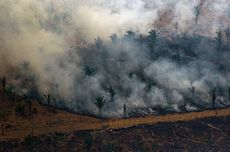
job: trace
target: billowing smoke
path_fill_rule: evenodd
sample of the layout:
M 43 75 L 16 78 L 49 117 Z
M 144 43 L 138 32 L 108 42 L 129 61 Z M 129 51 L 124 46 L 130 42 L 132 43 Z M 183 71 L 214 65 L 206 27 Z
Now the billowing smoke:
M 227 90 L 230 79 L 229 65 L 230 49 L 229 44 L 230 32 L 228 28 L 230 23 L 230 2 L 213 0 L 126 0 L 80 0 L 1 0 L 0 5 L 0 77 L 6 76 L 8 81 L 8 87 L 18 94 L 37 94 L 37 98 L 43 100 L 43 94 L 49 94 L 56 99 L 55 104 L 66 107 L 77 112 L 84 113 L 96 114 L 98 109 L 94 103 L 97 96 L 103 96 L 107 102 L 103 108 L 103 115 L 112 117 L 123 115 L 123 105 L 125 104 L 130 111 L 137 108 L 156 107 L 173 111 L 178 111 L 200 109 L 209 107 L 212 96 L 210 92 L 215 88 L 217 96 L 218 106 L 228 106 Z M 152 29 L 157 29 L 151 33 L 147 33 Z M 151 112 L 155 108 L 147 109 Z M 218 36 L 217 31 L 220 31 Z

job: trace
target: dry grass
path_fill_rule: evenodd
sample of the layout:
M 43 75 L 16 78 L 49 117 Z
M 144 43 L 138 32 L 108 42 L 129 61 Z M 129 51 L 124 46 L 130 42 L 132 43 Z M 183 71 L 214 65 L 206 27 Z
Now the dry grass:
M 15 104 L 7 103 L 0 103 L 1 110 L 5 110 L 8 114 L 6 123 L 5 121 L 6 130 L 4 136 L 0 135 L 0 140 L 17 139 L 22 139 L 29 135 L 38 136 L 47 134 L 52 133 L 66 133 L 83 130 L 117 129 L 121 128 L 125 128 L 138 125 L 147 124 L 155 124 L 163 122 L 168 122 L 187 121 L 199 119 L 203 118 L 214 117 L 226 116 L 230 115 L 230 108 L 223 109 L 219 110 L 209 110 L 201 112 L 192 112 L 184 114 L 170 114 L 162 116 L 149 116 L 137 118 L 121 119 L 113 119 L 101 120 L 96 118 L 85 116 L 73 114 L 59 110 L 55 110 L 55 112 L 52 112 L 49 107 L 45 107 L 40 105 L 34 101 L 32 105 L 33 108 L 36 108 L 38 114 L 33 114 L 33 116 L 19 116 L 15 115 Z

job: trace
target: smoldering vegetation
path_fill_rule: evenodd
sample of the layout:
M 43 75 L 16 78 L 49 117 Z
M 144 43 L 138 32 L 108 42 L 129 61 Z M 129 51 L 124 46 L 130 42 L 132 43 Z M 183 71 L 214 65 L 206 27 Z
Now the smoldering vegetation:
M 128 1 L 107 2 L 103 0 L 96 2 L 71 1 L 67 2 L 37 1 L 29 1 L 24 0 L 14 5 L 13 1 L 3 1 L 0 5 L 5 16 L 0 18 L 2 36 L 1 37 L 0 62 L 1 76 L 6 78 L 6 85 L 5 90 L 11 98 L 24 98 L 35 99 L 43 103 L 60 108 L 64 107 L 77 113 L 98 115 L 105 117 L 119 117 L 144 114 L 162 114 L 170 112 L 182 112 L 229 106 L 230 98 L 230 69 L 229 65 L 230 49 L 230 31 L 228 23 L 229 17 L 222 15 L 228 13 L 228 7 L 221 8 L 210 1 L 197 1 L 197 3 L 186 1 L 173 1 L 154 3 L 156 2 L 137 0 L 132 2 Z
M 218 107 L 223 107 L 229 105 L 229 92 L 230 66 L 229 68 L 230 46 L 223 34 L 218 33 L 215 39 L 210 38 L 197 35 L 179 35 L 164 37 L 155 30 L 151 30 L 148 35 L 142 35 L 129 31 L 124 36 L 119 37 L 115 34 L 110 35 L 111 41 L 105 43 L 99 36 L 95 40 L 95 44 L 89 45 L 85 45 L 81 48 L 72 48 L 63 56 L 54 60 L 55 64 L 47 65 L 46 69 L 47 73 L 57 74 L 52 69 L 57 69 L 59 74 L 62 73 L 57 80 L 53 79 L 49 86 L 48 93 L 50 103 L 60 107 L 65 106 L 76 112 L 92 114 L 97 114 L 96 98 L 101 97 L 104 103 L 101 108 L 103 110 L 102 116 L 123 116 L 124 104 L 127 108 L 128 114 L 143 113 L 141 114 L 172 112 L 181 112 L 197 110 L 202 110 L 213 106 Z M 30 67 L 29 62 L 24 62 L 9 73 L 10 83 L 6 86 L 13 92 L 23 94 L 31 98 L 36 98 L 41 101 L 45 99 L 36 87 L 36 75 Z M 59 92 L 62 88 L 63 81 L 68 81 L 69 85 L 64 92 Z M 78 71 L 74 71 L 75 66 L 78 66 Z

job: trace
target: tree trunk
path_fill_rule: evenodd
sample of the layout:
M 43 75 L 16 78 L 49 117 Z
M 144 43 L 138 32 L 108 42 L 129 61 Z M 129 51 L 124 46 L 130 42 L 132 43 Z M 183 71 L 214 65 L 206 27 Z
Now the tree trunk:
M 33 102 L 29 101 L 29 114 L 31 117 L 32 113 L 32 103 Z
M 230 103 L 230 86 L 228 89 L 228 99 Z
M 1 126 L 2 130 L 2 136 L 4 136 L 4 126 L 3 122 Z
M 4 102 L 4 95 L 2 90 L 0 90 L 1 100 L 1 102 Z
M 212 108 L 215 109 L 215 105 L 216 95 L 216 91 L 215 88 L 212 92 Z
M 103 110 L 99 109 L 99 116 L 101 119 L 101 115 L 102 111 Z

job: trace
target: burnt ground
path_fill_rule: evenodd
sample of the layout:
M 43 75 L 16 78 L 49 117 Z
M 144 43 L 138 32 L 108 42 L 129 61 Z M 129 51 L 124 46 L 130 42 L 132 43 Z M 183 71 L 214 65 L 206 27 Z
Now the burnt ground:
M 1 142 L 0 147 L 1 152 L 13 152 L 11 151 L 20 152 L 26 151 L 37 152 L 74 152 L 156 152 L 175 152 L 185 151 L 198 152 L 202 152 L 206 151 L 215 152 L 219 151 L 228 152 L 230 148 L 230 116 L 225 117 L 215 118 L 208 118 L 199 120 L 195 120 L 187 122 L 164 123 L 153 125 L 142 125 L 123 129 L 115 130 L 86 131 L 84 131 L 66 134 L 52 134 L 36 137 L 28 137 L 21 141 L 14 140 Z

